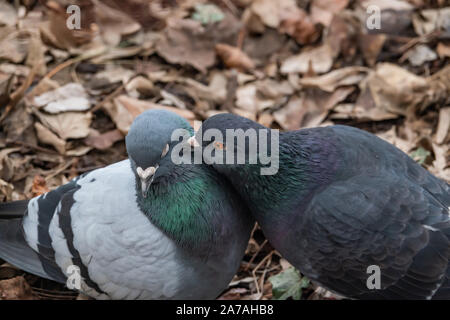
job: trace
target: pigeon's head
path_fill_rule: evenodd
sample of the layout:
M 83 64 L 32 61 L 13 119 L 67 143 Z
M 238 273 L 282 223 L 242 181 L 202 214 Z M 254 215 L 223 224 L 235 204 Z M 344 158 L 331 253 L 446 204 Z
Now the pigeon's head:
M 223 113 L 211 117 L 202 123 L 201 130 L 197 131 L 195 137 L 189 138 L 189 143 L 196 148 L 201 147 L 203 158 L 217 170 L 222 173 L 226 174 L 231 170 L 241 170 L 241 164 L 248 162 L 250 158 L 257 156 L 257 150 L 259 131 L 260 129 L 269 130 L 263 126 L 246 118 L 233 114 L 227 113 Z
M 179 128 L 187 131 L 192 134 L 192 129 L 189 123 L 183 118 L 172 112 L 164 110 L 149 110 L 138 116 L 133 123 L 126 137 L 126 146 L 132 168 L 140 184 L 143 196 L 146 197 L 150 185 L 166 175 L 170 173 L 170 169 L 173 164 L 169 156 L 172 148 L 179 141 L 172 141 L 172 133 Z

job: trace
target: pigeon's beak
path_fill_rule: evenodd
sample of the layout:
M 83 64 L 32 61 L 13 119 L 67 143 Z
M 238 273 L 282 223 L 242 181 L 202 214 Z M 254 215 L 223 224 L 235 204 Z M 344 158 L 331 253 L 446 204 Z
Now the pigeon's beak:
M 142 195 L 145 199 L 147 197 L 149 188 L 153 181 L 154 177 L 153 175 L 150 179 L 146 180 L 141 179 L 141 185 Z
M 141 189 L 142 195 L 145 199 L 147 197 L 148 191 L 154 179 L 156 171 L 159 167 L 152 167 L 146 168 L 144 171 L 142 168 L 138 167 L 137 169 L 137 173 L 140 179 L 141 183 Z

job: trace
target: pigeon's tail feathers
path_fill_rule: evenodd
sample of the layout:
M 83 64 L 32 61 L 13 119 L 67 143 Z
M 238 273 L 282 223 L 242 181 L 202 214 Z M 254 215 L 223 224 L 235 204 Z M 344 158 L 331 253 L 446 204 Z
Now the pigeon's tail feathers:
M 9 219 L 20 218 L 24 216 L 26 212 L 28 205 L 29 200 L 23 200 L 21 201 L 10 202 L 4 203 L 0 203 L 0 219 Z
M 0 258 L 24 271 L 37 275 L 41 277 L 53 280 L 44 270 L 39 255 L 27 244 L 23 234 L 22 225 L 22 219 L 9 219 L 7 220 L 0 220 Z

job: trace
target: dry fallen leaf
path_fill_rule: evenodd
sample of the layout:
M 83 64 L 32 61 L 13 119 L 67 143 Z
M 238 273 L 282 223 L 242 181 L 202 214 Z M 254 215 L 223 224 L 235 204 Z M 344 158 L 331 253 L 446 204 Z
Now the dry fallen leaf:
M 240 23 L 232 16 L 226 13 L 226 18 L 221 21 L 210 26 L 203 26 L 200 22 L 188 19 L 178 20 L 171 20 L 169 25 L 166 29 L 164 35 L 158 43 L 156 49 L 158 54 L 171 63 L 184 65 L 187 64 L 192 66 L 202 72 L 206 72 L 207 69 L 215 64 L 216 60 L 216 54 L 214 48 L 217 43 L 231 43 L 235 42 L 239 31 Z
M 130 80 L 135 74 L 132 70 L 126 68 L 119 65 L 112 64 L 108 64 L 104 70 L 98 72 L 90 79 L 89 83 L 89 87 L 91 88 L 100 90 L 104 88 L 108 88 L 115 84 L 127 84 Z
M 309 87 L 316 87 L 328 92 L 334 92 L 338 87 L 356 85 L 360 83 L 367 75 L 370 70 L 368 68 L 360 67 L 352 66 L 354 67 L 348 67 L 335 70 L 323 75 L 315 77 L 306 77 L 302 78 L 299 82 L 302 86 Z
M 44 126 L 40 123 L 39 122 L 35 122 L 34 126 L 36 130 L 37 136 L 40 142 L 44 144 L 52 145 L 60 154 L 65 154 L 66 150 L 66 143 L 64 140 L 59 137 L 49 129 Z
M 217 54 L 228 68 L 234 68 L 238 69 L 242 71 L 251 70 L 255 67 L 253 62 L 243 51 L 236 47 L 231 46 L 226 44 L 217 44 L 215 48 Z
M 404 69 L 396 65 L 388 63 L 380 63 L 374 72 L 370 73 L 366 80 L 376 107 L 382 110 L 406 116 L 410 110 L 414 110 L 420 103 L 424 94 L 428 88 L 428 83 L 426 79 L 415 75 Z
M 195 114 L 188 110 L 183 110 L 173 107 L 164 106 L 151 102 L 132 98 L 125 95 L 122 95 L 116 98 L 115 98 L 113 103 L 106 103 L 104 107 L 106 111 L 110 116 L 118 128 L 123 134 L 127 134 L 132 122 L 138 115 L 147 110 L 154 109 L 163 109 L 171 111 L 176 113 L 183 117 L 189 121 L 193 121 L 195 118 Z
M 281 127 L 285 130 L 297 130 L 301 127 L 301 123 L 305 115 L 306 110 L 302 108 L 302 99 L 296 96 L 292 96 L 286 105 L 282 108 L 274 112 L 273 115 L 274 118 Z
M 448 22 L 450 21 L 450 7 L 439 9 L 433 9 L 423 10 L 419 12 L 413 14 L 412 22 L 417 35 L 422 36 L 430 33 L 436 30 L 440 30 L 450 33 L 450 26 Z
M 437 144 L 442 144 L 446 139 L 450 132 L 450 107 L 445 107 L 447 108 L 441 108 L 439 114 L 439 122 L 437 127 L 436 138 L 436 140 L 435 138 Z
M 0 199 L 2 202 L 11 201 L 13 200 L 13 196 L 14 190 L 15 189 L 13 184 L 9 183 L 2 179 L 0 179 Z
M 15 166 L 15 164 L 14 160 L 9 157 L 9 154 L 16 152 L 20 150 L 20 148 L 5 148 L 0 151 L 0 178 L 10 181 L 14 176 Z
M 349 3 L 349 0 L 313 0 L 311 4 L 311 17 L 314 22 L 320 22 L 325 26 L 329 26 L 332 20 L 334 14 L 338 13 L 347 7 Z
M 251 9 L 252 13 L 256 15 L 267 26 L 273 28 L 278 28 L 281 22 L 289 13 L 297 10 L 298 8 L 295 0 L 280 0 L 276 1 L 270 0 L 256 0 L 252 2 Z
M 450 45 L 447 45 L 441 42 L 437 45 L 437 46 L 436 50 L 440 58 L 450 57 Z
M 406 53 L 405 56 L 413 66 L 420 66 L 427 62 L 435 60 L 438 58 L 437 54 L 429 47 L 425 45 L 417 45 Z
M 341 60 L 352 62 L 357 53 L 358 45 L 357 39 L 361 32 L 361 21 L 357 15 L 352 11 L 343 11 L 338 14 L 334 15 L 329 28 L 325 34 L 324 42 L 330 47 L 333 59 L 341 56 Z
M 139 31 L 141 28 L 140 24 L 131 18 L 122 11 L 117 10 L 97 0 L 92 0 L 95 5 L 94 8 L 94 12 L 96 19 L 96 21 L 100 29 L 102 36 L 106 43 L 112 46 L 116 46 L 121 42 L 122 37 L 130 35 Z
M 156 89 L 152 81 L 142 76 L 139 76 L 134 78 L 127 83 L 126 82 L 125 88 L 126 90 L 129 95 L 135 97 L 139 97 L 139 95 L 149 96 L 155 93 Z
M 30 37 L 27 50 L 28 50 L 27 58 L 26 59 L 25 64 L 31 68 L 35 67 L 37 64 L 39 67 L 37 70 L 37 74 L 41 76 L 45 75 L 47 72 L 45 57 L 46 48 L 43 43 L 40 36 L 39 32 L 35 30 L 28 30 Z
M 3 131 L 6 135 L 7 140 L 16 141 L 20 141 L 32 144 L 36 142 L 36 138 L 34 134 L 33 125 L 34 120 L 32 116 L 28 111 L 24 103 L 19 103 L 10 114 L 2 123 Z
M 275 105 L 275 99 L 266 99 L 258 95 L 258 87 L 256 83 L 251 83 L 246 85 L 239 87 L 236 92 L 236 106 L 239 108 L 253 113 L 252 118 L 255 118 L 256 113 L 271 107 Z
M 1 2 L 0 3 L 0 26 L 5 26 L 3 25 L 9 26 L 13 26 L 16 24 L 17 20 L 17 13 L 14 7 L 10 4 L 4 1 L 3 1 Z
M 26 37 L 27 33 L 22 31 L 18 31 L 13 27 L 0 27 L 0 60 L 4 60 L 9 61 L 15 63 L 19 63 L 23 62 L 28 52 L 28 48 L 29 38 Z
M 46 114 L 35 110 L 35 113 L 41 121 L 43 125 L 58 135 L 62 139 L 67 141 L 69 139 L 79 139 L 87 137 L 89 134 L 89 129 L 92 119 L 92 114 L 89 112 L 85 113 L 79 112 L 66 112 L 54 115 L 52 114 Z
M 259 93 L 264 97 L 272 99 L 277 99 L 292 95 L 295 91 L 292 85 L 287 81 L 278 81 L 270 79 L 267 79 L 256 82 L 257 88 Z
M 199 82 L 189 78 L 185 78 L 182 82 L 187 86 L 185 90 L 191 94 L 191 95 L 203 100 L 211 101 L 215 103 L 220 104 L 224 102 L 227 96 L 227 91 L 228 79 L 226 74 L 222 72 L 212 72 L 210 80 L 208 85 L 205 85 Z
M 34 98 L 34 105 L 40 108 L 42 108 L 47 112 L 54 114 L 62 112 L 73 111 L 84 111 L 89 109 L 91 105 L 86 91 L 82 85 L 78 83 L 69 83 L 69 84 L 51 91 L 42 94 Z
M 298 43 L 303 45 L 315 43 L 319 38 L 321 34 L 321 29 L 313 22 L 305 11 L 299 8 L 296 8 L 283 14 L 281 24 L 280 22 L 279 30 L 281 33 L 285 33 L 289 35 L 295 39 Z
M 286 130 L 295 130 L 303 128 L 318 126 L 323 123 L 329 112 L 339 103 L 346 99 L 356 88 L 351 87 L 342 87 L 330 93 L 316 88 L 310 88 L 305 90 L 300 97 L 293 96 L 286 105 L 273 113 L 274 118 L 281 127 Z
M 26 281 L 22 276 L 19 276 L 14 278 L 6 280 L 0 280 L 0 300 L 38 300 L 33 294 L 31 288 Z
M 33 178 L 33 182 L 31 190 L 33 197 L 36 197 L 45 193 L 49 192 L 50 190 L 47 186 L 47 184 L 45 178 L 39 175 L 37 175 Z
M 333 53 L 329 45 L 324 44 L 320 46 L 307 51 L 302 51 L 300 54 L 292 56 L 288 58 L 282 63 L 280 71 L 284 74 L 295 73 L 306 73 L 312 69 L 315 73 L 320 74 L 326 73 L 331 69 L 333 62 Z
M 118 130 L 117 129 L 109 131 L 105 133 L 101 134 L 97 131 L 93 129 L 91 129 L 91 131 L 88 137 L 84 140 L 87 145 L 91 147 L 95 148 L 99 150 L 105 150 L 111 147 L 114 143 L 118 141 L 123 140 L 124 137 L 122 133 Z
M 43 41 L 57 48 L 64 49 L 71 49 L 90 42 L 96 34 L 96 25 L 85 23 L 81 29 L 71 29 L 67 28 L 67 20 L 69 16 L 65 8 L 63 8 L 61 4 L 52 0 L 46 1 L 46 3 L 49 20 L 40 24 L 40 31 Z M 85 13 L 89 11 L 89 5 L 85 8 L 83 3 L 80 3 L 80 12 Z
M 10 101 L 10 96 L 14 82 L 15 78 L 14 75 L 0 74 L 0 105 L 7 105 Z
M 372 67 L 374 66 L 387 38 L 386 34 L 360 34 L 358 38 L 358 43 L 361 50 L 364 58 L 368 66 Z

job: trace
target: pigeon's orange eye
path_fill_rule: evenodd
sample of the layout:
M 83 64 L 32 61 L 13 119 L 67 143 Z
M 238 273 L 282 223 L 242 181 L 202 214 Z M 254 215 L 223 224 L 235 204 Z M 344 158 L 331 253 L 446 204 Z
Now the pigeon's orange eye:
M 222 150 L 226 150 L 226 148 L 224 144 L 220 142 L 214 142 L 214 144 L 213 144 L 216 149 Z

